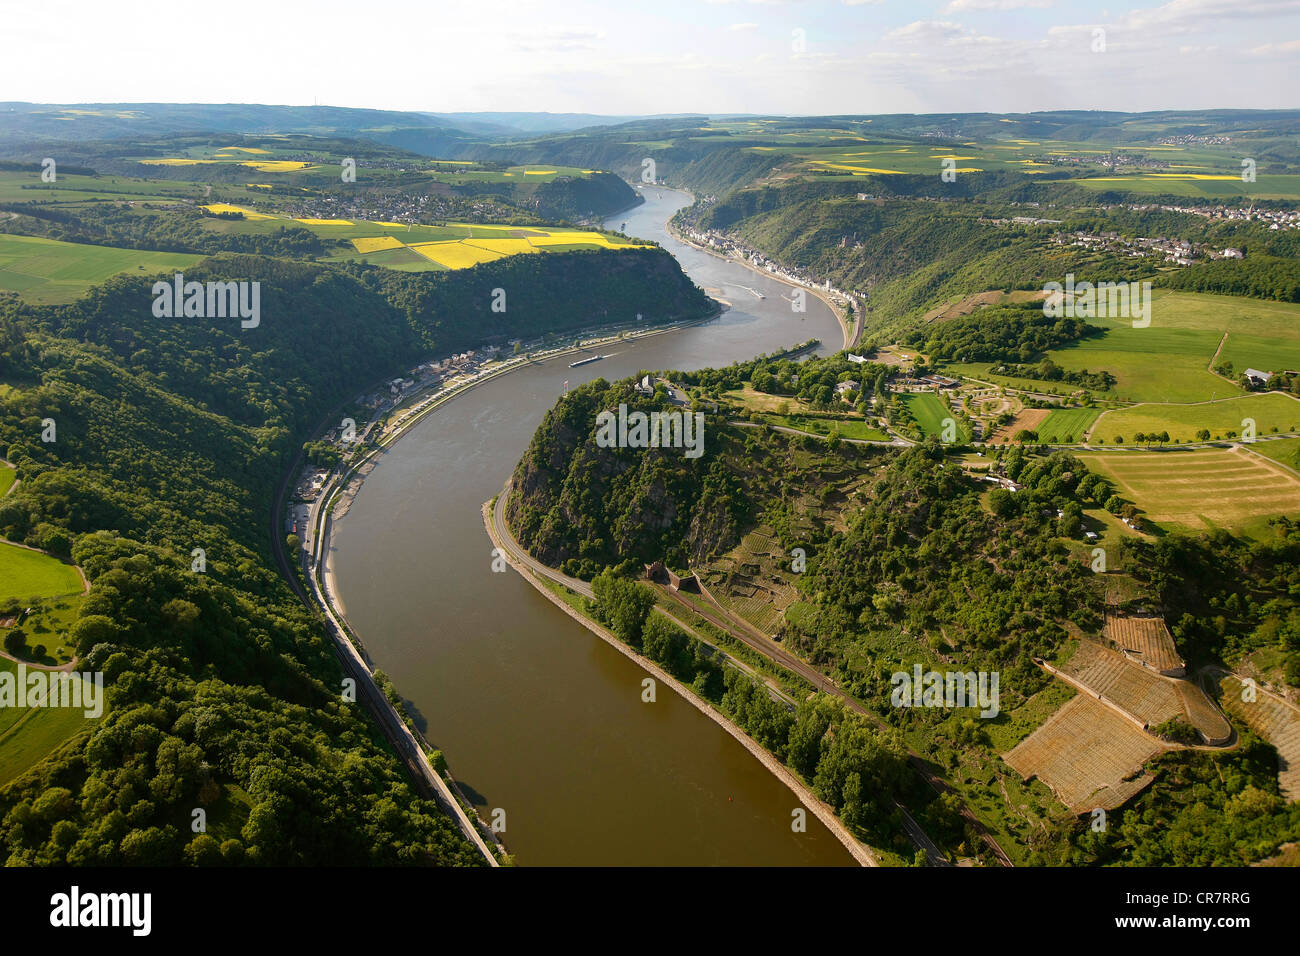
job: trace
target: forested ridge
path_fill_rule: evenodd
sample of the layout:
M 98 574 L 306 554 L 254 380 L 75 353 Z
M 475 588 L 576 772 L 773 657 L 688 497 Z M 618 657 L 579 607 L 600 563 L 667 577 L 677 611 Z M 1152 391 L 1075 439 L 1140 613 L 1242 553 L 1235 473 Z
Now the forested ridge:
M 474 864 L 481 861 L 432 801 L 419 798 L 371 719 L 341 697 L 341 673 L 326 634 L 273 570 L 266 530 L 274 489 L 309 428 L 330 409 L 421 358 L 476 345 L 485 338 L 589 326 L 627 304 L 657 318 L 706 315 L 710 305 L 663 251 L 655 249 L 515 257 L 458 272 L 406 274 L 357 265 L 340 268 L 236 255 L 205 260 L 185 278 L 261 281 L 261 323 L 242 330 L 238 319 L 158 319 L 151 313 L 153 277 L 117 277 L 68 307 L 27 307 L 10 296 L 0 306 L 0 445 L 22 483 L 0 502 L 0 535 L 72 556 L 92 584 L 71 634 L 83 670 L 103 670 L 109 707 L 103 719 L 0 791 L 0 845 L 9 864 L 221 863 L 316 864 L 379 863 Z M 508 289 L 508 312 L 490 312 L 493 288 Z M 207 813 L 207 834 L 191 831 L 192 813 L 201 807 Z M 206 551 L 206 572 L 191 571 L 194 548 Z M 43 419 L 55 420 L 56 441 L 42 442 Z
M 1095 193 L 1056 180 L 1056 172 L 1030 180 L 1013 172 L 964 175 L 941 188 L 936 177 L 898 175 L 872 178 L 869 182 L 800 181 L 740 188 L 713 203 L 698 204 L 678 214 L 682 223 L 731 235 L 778 261 L 832 281 L 835 287 L 867 295 L 866 337 L 885 340 L 915 327 L 927 308 L 985 290 L 1041 290 L 1047 281 L 1063 282 L 1069 272 L 1080 282 L 1151 280 L 1165 287 L 1296 302 L 1296 262 L 1300 251 L 1294 231 L 1270 231 L 1265 223 L 1214 219 L 1183 212 L 1119 207 L 1117 203 L 1179 204 L 1188 201 L 1170 196 L 1134 196 L 1120 192 Z M 1218 251 L 1230 246 L 1242 250 L 1246 258 L 1200 262 L 1186 268 L 1171 268 L 1160 255 L 1131 256 L 1113 249 L 1083 248 L 1056 239 L 1076 233 L 1112 232 L 1123 237 L 1173 236 Z M 1014 222 L 1015 218 L 1042 218 L 1050 222 Z M 857 199 L 865 189 L 872 201 Z

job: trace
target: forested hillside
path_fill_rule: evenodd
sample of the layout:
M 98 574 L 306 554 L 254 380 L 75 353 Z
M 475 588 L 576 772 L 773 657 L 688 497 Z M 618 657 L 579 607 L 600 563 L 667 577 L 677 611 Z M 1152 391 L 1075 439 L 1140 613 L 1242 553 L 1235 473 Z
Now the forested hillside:
M 308 431 L 328 410 L 419 359 L 500 337 L 587 326 L 633 305 L 655 319 L 704 315 L 711 305 L 664 252 L 652 250 L 520 256 L 458 272 L 407 274 L 360 266 L 338 268 L 240 256 L 210 259 L 186 277 L 261 281 L 261 325 L 242 330 L 237 319 L 158 319 L 152 315 L 151 277 L 118 277 L 69 307 L 32 308 L 6 298 L 0 305 L 0 444 L 22 482 L 0 505 L 0 533 L 10 539 L 71 554 L 92 586 L 71 635 L 84 670 L 103 670 L 110 708 L 100 722 L 0 791 L 0 842 L 9 863 L 475 863 L 475 854 L 433 804 L 417 796 L 370 718 L 342 698 L 341 674 L 327 637 L 273 569 L 266 531 L 274 488 Z M 195 836 L 190 826 L 194 808 L 206 809 L 209 832 Z M 490 312 L 493 288 L 508 289 L 508 311 Z M 57 424 L 56 441 L 41 441 L 44 418 Z M 206 554 L 206 571 L 191 571 L 195 548 Z
M 1069 653 L 1071 639 L 1100 633 L 1108 588 L 1121 587 L 1134 607 L 1163 607 L 1189 670 L 1263 648 L 1288 658 L 1288 681 L 1300 680 L 1300 607 L 1286 586 L 1300 570 L 1297 528 L 1289 521 L 1278 521 L 1274 541 L 1256 542 L 1215 535 L 1172 534 L 1146 543 L 1127 543 L 1111 559 L 1118 577 L 1095 574 L 1082 548 L 1082 512 L 1120 502 L 1113 484 L 1067 451 L 1013 447 L 990 453 L 1001 474 L 1018 484 L 1015 492 L 977 481 L 935 440 L 905 450 L 864 447 L 727 424 L 721 416 L 708 416 L 704 457 L 690 462 L 677 449 L 603 449 L 594 441 L 596 413 L 622 403 L 650 410 L 656 401 L 635 398 L 630 384 L 599 381 L 570 392 L 548 413 L 516 471 L 508 516 L 520 540 L 536 558 L 613 588 L 611 575 L 639 576 L 643 562 L 699 569 L 757 527 L 775 539 L 772 554 L 807 553 L 806 572 L 789 575 L 799 599 L 779 624 L 778 638 L 964 783 L 967 798 L 1002 808 L 1007 786 L 1021 786 L 997 758 L 1027 731 L 1017 729 L 1049 700 L 1045 714 L 1067 697 L 1035 660 Z M 1112 841 L 1096 840 L 1083 822 L 1055 820 L 1043 833 L 1017 805 L 1001 822 L 1035 863 L 1201 864 L 1227 861 L 1212 848 L 1232 847 L 1230 860 L 1248 863 L 1300 834 L 1300 808 L 1281 799 L 1271 750 L 1250 735 L 1236 751 L 1167 753 L 1154 762 L 1155 784 L 1130 810 L 1115 813 Z M 1001 717 L 985 722 L 958 711 L 890 707 L 891 674 L 915 662 L 926 667 L 1001 674 Z M 669 376 L 705 396 L 767 373 L 761 362 Z M 804 363 L 800 384 L 843 367 L 839 358 Z M 1087 330 L 1081 323 L 1059 333 L 1068 337 Z M 991 329 L 989 347 L 1002 347 Z

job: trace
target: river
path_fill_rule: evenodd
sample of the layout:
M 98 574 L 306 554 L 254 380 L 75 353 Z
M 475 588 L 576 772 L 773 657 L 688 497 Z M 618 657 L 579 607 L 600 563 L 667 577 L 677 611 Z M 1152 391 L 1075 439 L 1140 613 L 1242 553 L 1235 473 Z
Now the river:
M 522 369 L 469 390 L 417 424 L 384 455 L 333 532 L 329 557 L 343 608 L 377 666 L 391 677 L 485 819 L 504 810 L 504 841 L 520 865 L 854 865 L 847 851 L 811 813 L 804 834 L 791 831 L 798 799 L 723 729 L 663 686 L 655 703 L 641 702 L 643 670 L 560 611 L 515 572 L 494 573 L 479 506 L 499 490 L 567 379 L 572 387 L 600 376 L 612 380 L 643 370 L 719 366 L 817 337 L 833 352 L 843 339 L 836 318 L 821 301 L 808 295 L 806 314 L 792 313 L 786 285 L 673 240 L 665 231 L 666 220 L 689 199 L 675 190 L 646 187 L 644 205 L 610 219 L 606 226 L 664 244 L 696 283 L 734 307 L 708 323 L 611 347 L 612 357 L 574 370 L 568 357 Z

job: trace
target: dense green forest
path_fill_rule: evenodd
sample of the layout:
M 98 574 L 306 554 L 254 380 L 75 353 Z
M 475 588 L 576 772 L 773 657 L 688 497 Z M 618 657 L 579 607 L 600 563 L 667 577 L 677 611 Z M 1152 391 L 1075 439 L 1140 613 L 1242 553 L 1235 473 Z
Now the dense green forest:
M 1243 296 L 1287 302 L 1300 302 L 1300 259 L 1259 256 L 1243 260 L 1227 259 L 1205 262 L 1161 277 L 1159 285 L 1166 288 L 1198 292 Z
M 0 505 L 0 532 L 10 539 L 72 553 L 92 584 L 70 636 L 84 668 L 104 671 L 110 708 L 98 723 L 0 791 L 0 844 L 9 863 L 405 863 L 472 864 L 480 861 L 435 804 L 418 797 L 371 719 L 341 697 L 340 670 L 323 630 L 273 570 L 267 533 L 274 488 L 319 417 L 366 386 L 427 357 L 478 344 L 487 336 L 530 335 L 592 323 L 631 302 L 656 318 L 703 315 L 710 305 L 665 253 L 655 250 L 514 257 L 457 272 L 406 274 L 357 265 L 341 268 L 235 255 L 207 260 L 186 277 L 261 281 L 261 324 L 247 331 L 231 319 L 159 319 L 152 316 L 151 277 L 117 277 L 67 307 L 26 307 L 10 296 L 0 306 L 0 444 L 22 482 Z M 509 311 L 491 313 L 491 289 L 508 289 Z M 194 808 L 208 812 L 207 834 L 190 830 Z M 57 422 L 56 441 L 40 440 L 45 418 Z M 206 570 L 192 571 L 195 548 L 205 551 Z
M 988 307 L 975 313 L 913 330 L 902 337 L 902 343 L 924 352 L 931 361 L 1008 362 L 1028 362 L 1045 352 L 1090 336 L 1102 335 L 1103 329 L 1076 318 L 1053 318 L 1045 315 L 1041 303 L 1032 302 L 1023 304 Z

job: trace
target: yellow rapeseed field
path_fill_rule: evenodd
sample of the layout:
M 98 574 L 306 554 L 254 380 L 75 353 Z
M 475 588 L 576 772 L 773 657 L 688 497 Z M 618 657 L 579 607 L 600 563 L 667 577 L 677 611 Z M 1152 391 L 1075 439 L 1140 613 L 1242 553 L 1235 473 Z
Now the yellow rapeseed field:
M 827 168 L 847 171 L 859 174 L 902 174 L 901 171 L 887 169 L 864 167 L 853 165 L 839 164 L 823 162 L 817 164 Z
M 462 240 L 465 244 L 503 255 L 509 255 L 525 253 L 536 253 L 537 249 L 527 239 L 519 238 L 474 238 Z
M 421 255 L 450 269 L 466 268 L 484 262 L 492 261 L 501 257 L 497 253 L 456 240 L 412 244 L 409 247 Z
M 404 244 L 396 238 L 391 236 L 378 236 L 380 237 L 358 238 L 352 239 L 351 242 L 359 253 L 365 254 L 388 249 L 401 248 Z
M 269 154 L 269 150 L 253 147 L 245 147 L 232 146 L 221 148 L 220 152 L 236 151 L 253 154 Z
M 201 207 L 215 214 L 236 212 L 241 213 L 249 220 L 267 220 L 275 217 L 256 212 L 243 207 L 224 203 L 215 203 Z
M 262 161 L 246 161 L 240 164 L 264 172 L 284 172 L 300 170 L 306 168 L 309 164 L 305 162 L 291 161 L 284 161 L 264 160 Z

